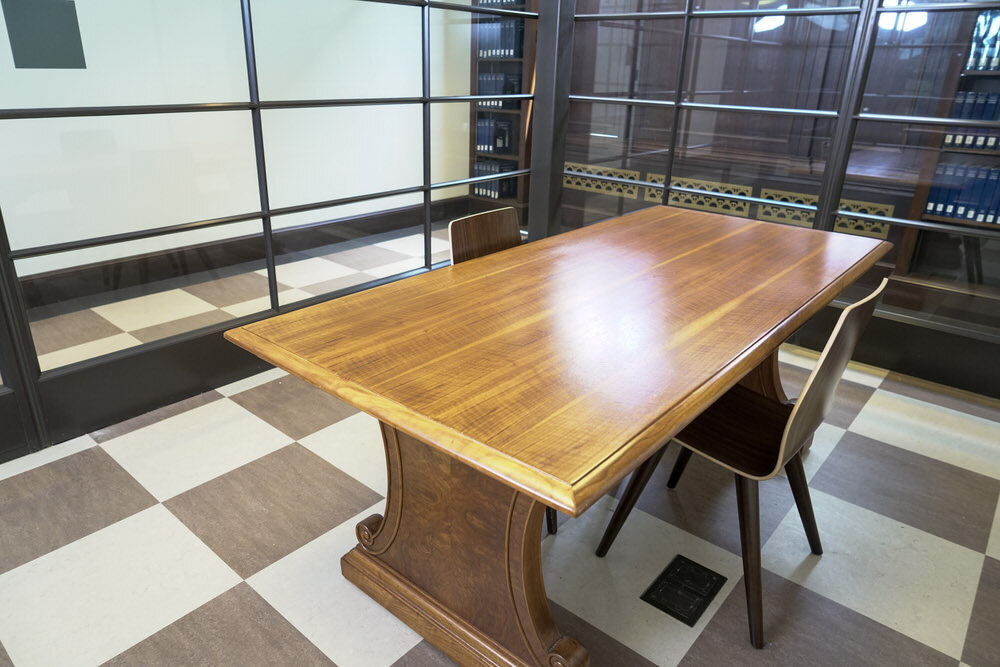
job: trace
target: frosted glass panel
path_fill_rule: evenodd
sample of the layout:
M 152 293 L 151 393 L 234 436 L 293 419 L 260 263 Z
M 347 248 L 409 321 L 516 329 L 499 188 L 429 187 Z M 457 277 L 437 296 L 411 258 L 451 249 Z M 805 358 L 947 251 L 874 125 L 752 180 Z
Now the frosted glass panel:
M 430 27 L 431 45 L 430 56 L 431 74 L 430 78 L 431 94 L 435 96 L 450 95 L 467 95 L 476 93 L 472 88 L 473 32 L 477 25 L 478 16 L 466 12 L 431 9 L 430 14 Z M 484 17 L 483 22 L 489 21 L 494 17 Z
M 256 0 L 251 4 L 260 95 L 263 100 L 358 98 L 375 97 L 412 97 L 421 95 L 421 9 L 414 7 L 348 0 Z
M 15 68 L 6 22 L 0 19 L 0 108 L 141 105 L 248 101 L 246 59 L 239 2 L 228 0 L 76 0 L 75 4 L 86 65 L 85 69 L 37 69 Z
M 271 208 L 303 204 L 422 185 L 422 116 L 420 104 L 396 105 L 267 110 L 262 111 L 264 140 Z
M 226 112 L 9 120 L 0 123 L 0 200 L 12 248 L 17 249 L 73 241 L 255 211 L 260 209 L 250 114 L 244 111 Z

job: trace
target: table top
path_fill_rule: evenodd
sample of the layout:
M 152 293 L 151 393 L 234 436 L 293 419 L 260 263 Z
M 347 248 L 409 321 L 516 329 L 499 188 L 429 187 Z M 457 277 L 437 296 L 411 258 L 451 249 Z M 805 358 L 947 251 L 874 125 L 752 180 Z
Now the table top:
M 405 432 L 570 515 L 578 515 L 778 347 L 783 340 L 884 255 L 892 244 L 872 239 L 659 206 L 227 331 L 227 339 Z

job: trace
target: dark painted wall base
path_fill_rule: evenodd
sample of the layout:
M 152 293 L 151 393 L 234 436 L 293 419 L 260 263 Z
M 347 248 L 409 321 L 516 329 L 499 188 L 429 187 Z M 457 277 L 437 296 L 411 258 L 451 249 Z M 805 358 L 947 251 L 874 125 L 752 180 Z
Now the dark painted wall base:
M 9 390 L 0 388 L 0 463 L 22 456 L 30 452 L 26 434 L 21 424 L 16 396 Z
M 883 318 L 875 314 L 857 347 L 854 357 L 857 361 L 934 382 L 1000 399 L 1000 376 L 996 371 L 1000 354 L 1000 345 Z M 790 342 L 815 350 L 821 350 L 842 310 L 828 306 L 808 322 L 790 338 Z

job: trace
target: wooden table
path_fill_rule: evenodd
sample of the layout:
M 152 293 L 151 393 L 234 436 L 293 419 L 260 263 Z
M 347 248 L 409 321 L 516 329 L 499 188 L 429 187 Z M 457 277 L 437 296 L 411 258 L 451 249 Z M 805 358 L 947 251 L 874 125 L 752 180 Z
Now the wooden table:
M 359 544 L 341 560 L 343 575 L 461 664 L 587 665 L 587 650 L 555 628 L 542 582 L 540 548 L 544 504 L 577 517 L 740 378 L 764 393 L 781 394 L 775 371 L 777 345 L 878 260 L 891 245 L 875 240 L 657 206 L 592 226 L 228 331 L 227 339 L 380 419 L 390 481 L 385 516 L 373 515 L 356 526 Z

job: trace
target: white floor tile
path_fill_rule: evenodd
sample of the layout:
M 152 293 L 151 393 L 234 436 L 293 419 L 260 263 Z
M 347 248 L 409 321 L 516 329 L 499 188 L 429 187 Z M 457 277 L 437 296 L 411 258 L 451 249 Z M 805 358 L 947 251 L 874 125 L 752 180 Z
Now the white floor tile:
M 379 242 L 374 245 L 397 252 L 410 255 L 417 258 L 423 258 L 424 254 L 424 238 L 422 234 L 415 234 L 386 241 Z M 450 250 L 450 244 L 445 240 L 432 236 L 431 241 L 431 251 L 433 253 Z
M 268 370 L 218 388 L 217 391 L 223 395 L 228 397 L 281 378 L 289 374 L 280 368 L 273 368 Z
M 883 390 L 876 390 L 851 425 L 849 430 L 883 442 L 996 478 L 1000 478 L 1000 424 L 961 412 Z
M 1000 501 L 998 504 L 995 514 L 991 534 L 986 551 L 986 555 L 996 559 L 1000 560 Z
M 182 289 L 175 289 L 104 305 L 92 309 L 116 326 L 125 331 L 133 331 L 215 310 L 215 306 Z
M 607 556 L 600 559 L 593 553 L 616 505 L 612 499 L 605 497 L 578 519 L 564 523 L 557 535 L 546 537 L 542 547 L 544 579 L 549 598 L 659 665 L 677 664 L 742 576 L 742 560 L 729 552 L 636 509 L 630 515 Z M 638 598 L 678 553 L 683 555 L 727 577 L 727 582 L 695 626 L 691 628 Z
M 373 278 L 380 278 L 389 276 L 419 268 L 423 266 L 423 262 L 422 258 L 413 258 L 367 269 L 363 273 Z
M 810 481 L 831 453 L 845 433 L 845 429 L 823 422 L 815 431 L 811 446 L 806 450 L 804 450 L 802 459 L 807 481 Z M 783 467 L 779 475 L 786 476 Z
M 161 505 L 156 505 L 0 576 L 0 639 L 14 664 L 23 667 L 34 665 L 97 665 L 114 656 L 239 583 L 240 577 Z
M 824 553 L 821 557 L 810 554 L 804 544 L 800 520 L 796 512 L 789 512 L 763 549 L 763 564 L 768 569 L 955 658 L 961 657 L 984 557 L 979 553 L 814 489 L 811 494 L 817 521 L 822 534 Z
M 242 317 L 258 313 L 263 313 L 271 308 L 270 296 L 263 297 L 259 297 L 222 308 L 223 311 L 235 317 Z M 290 303 L 312 297 L 313 295 L 298 289 L 290 289 L 278 292 L 279 304 L 283 304 Z
M 277 265 L 276 270 L 277 282 L 295 288 L 300 288 L 305 286 L 319 283 L 357 273 L 356 270 L 319 257 L 315 257 Z M 266 270 L 256 272 L 266 276 Z
M 55 445 L 5 463 L 0 464 L 0 480 L 6 479 L 92 447 L 97 443 L 88 435 L 84 435 L 69 441 Z
M 114 458 L 156 498 L 163 501 L 291 443 L 291 439 L 251 413 L 228 399 L 222 399 L 190 410 L 106 442 L 101 446 Z
M 872 366 L 855 362 L 850 362 L 843 376 L 844 380 L 871 387 L 879 387 L 889 371 Z M 819 357 L 818 352 L 797 346 L 785 344 L 779 348 L 779 361 L 800 367 L 811 371 Z
M 383 496 L 387 494 L 387 472 L 385 451 L 378 420 L 364 413 L 358 413 L 299 440 L 300 444 L 306 447 L 338 468 Z
M 127 333 L 123 333 L 39 355 L 38 360 L 41 371 L 49 370 L 114 352 L 142 344 L 140 340 Z
M 355 528 L 357 522 L 375 512 L 383 512 L 384 503 L 379 503 L 249 578 L 248 583 L 270 604 L 340 667 L 390 665 L 419 642 L 422 638 L 342 576 L 339 564 L 340 557 L 356 545 Z

